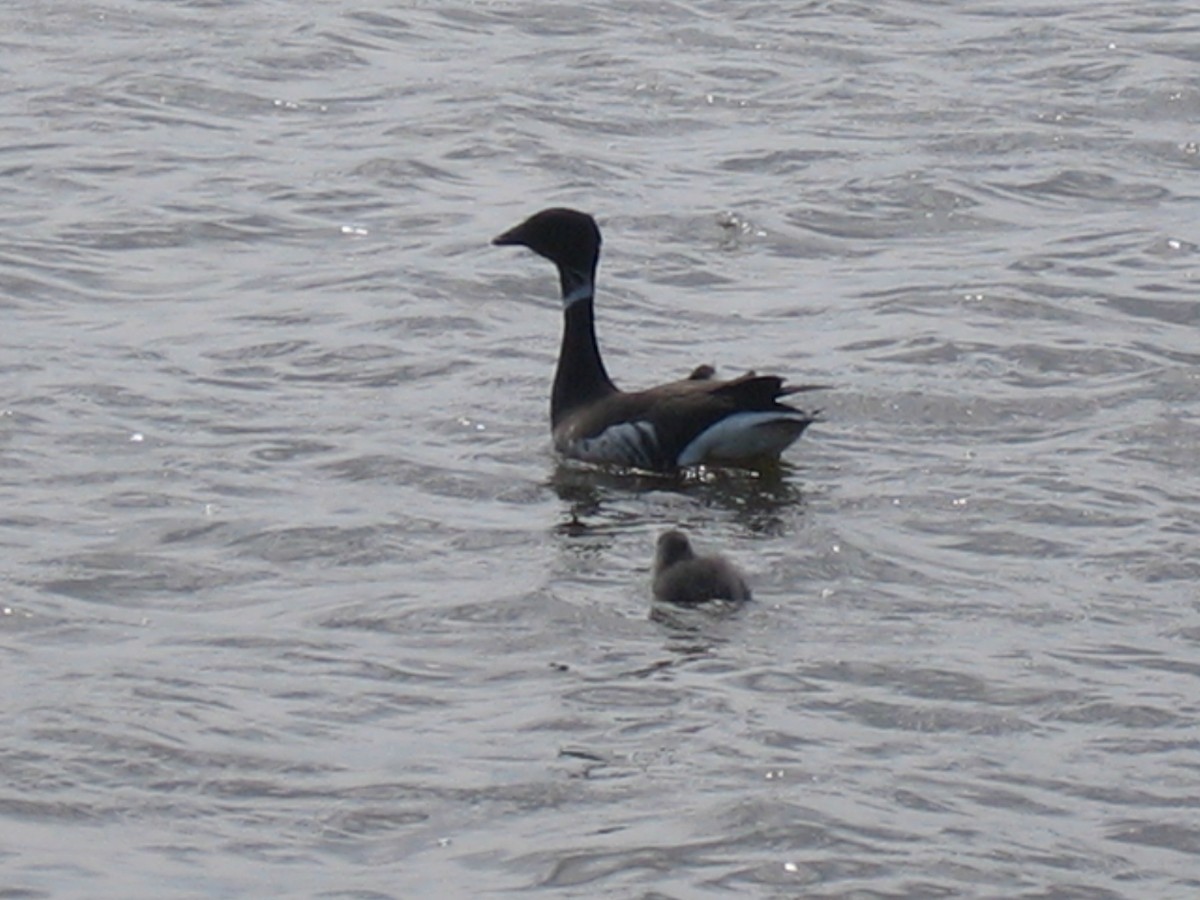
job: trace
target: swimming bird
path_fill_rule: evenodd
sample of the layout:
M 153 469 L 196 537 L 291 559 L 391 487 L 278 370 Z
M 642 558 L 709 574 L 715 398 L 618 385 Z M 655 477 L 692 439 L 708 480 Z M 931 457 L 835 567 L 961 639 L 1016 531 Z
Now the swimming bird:
M 751 600 L 750 591 L 740 571 L 725 559 L 717 556 L 696 556 L 686 535 L 678 530 L 668 530 L 658 537 L 654 564 L 653 593 L 657 600 L 676 604 L 691 605 L 719 599 L 735 602 Z
M 700 464 L 753 465 L 774 460 L 815 420 L 815 415 L 779 402 L 781 397 L 821 386 L 785 386 L 782 377 L 751 373 L 729 380 L 716 379 L 711 366 L 701 365 L 685 379 L 634 392 L 619 391 L 607 374 L 596 340 L 594 318 L 594 286 L 601 245 L 600 230 L 591 215 L 564 207 L 543 210 L 492 240 L 494 245 L 522 245 L 554 263 L 558 270 L 565 318 L 561 347 L 551 395 L 551 424 L 555 447 L 562 455 L 589 462 L 663 472 Z

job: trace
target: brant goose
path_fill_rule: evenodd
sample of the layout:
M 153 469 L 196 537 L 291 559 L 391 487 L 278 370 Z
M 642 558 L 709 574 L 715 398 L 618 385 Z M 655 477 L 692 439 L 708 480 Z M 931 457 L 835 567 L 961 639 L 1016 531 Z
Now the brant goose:
M 693 605 L 716 599 L 738 602 L 749 601 L 751 597 L 750 591 L 740 571 L 726 560 L 718 556 L 696 557 L 686 535 L 677 530 L 670 530 L 661 534 L 658 540 L 654 566 L 653 593 L 657 600 L 674 604 Z
M 599 352 L 594 327 L 594 284 L 601 243 L 601 234 L 592 216 L 568 208 L 545 209 L 492 240 L 495 245 L 522 245 L 553 262 L 559 271 L 565 320 L 562 342 L 551 397 L 552 433 L 556 449 L 564 455 L 589 462 L 664 472 L 704 463 L 748 465 L 774 460 L 816 419 L 814 415 L 781 403 L 779 397 L 822 386 L 784 386 L 782 377 L 750 373 L 731 380 L 715 379 L 713 367 L 702 364 L 685 379 L 637 392 L 621 392 L 609 378 Z

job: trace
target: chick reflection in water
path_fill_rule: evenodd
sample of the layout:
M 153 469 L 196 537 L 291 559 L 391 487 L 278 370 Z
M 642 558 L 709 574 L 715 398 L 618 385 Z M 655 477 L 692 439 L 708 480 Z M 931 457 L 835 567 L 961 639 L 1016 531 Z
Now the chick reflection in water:
M 740 603 L 751 599 L 751 593 L 741 572 L 727 560 L 718 556 L 696 556 L 687 536 L 677 530 L 669 530 L 659 536 L 654 564 L 653 591 L 656 601 L 685 606 L 693 606 L 715 600 L 722 600 L 732 603 Z

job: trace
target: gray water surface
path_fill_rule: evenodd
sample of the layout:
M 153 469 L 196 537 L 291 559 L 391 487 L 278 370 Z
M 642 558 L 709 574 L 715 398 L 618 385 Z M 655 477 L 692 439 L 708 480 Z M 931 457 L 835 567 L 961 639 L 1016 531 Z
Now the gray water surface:
M 0 744 L 0 897 L 802 897 L 1191 898 L 1200 893 L 1200 12 L 1185 3 L 398 3 L 16 2 L 0 10 L 0 312 L 0 541 L 5 729 Z M 606 231 L 597 318 L 610 373 L 628 388 L 679 377 L 701 362 L 828 383 L 822 413 L 774 479 L 727 472 L 676 484 L 561 465 L 550 450 L 546 409 L 561 320 L 553 269 L 528 253 L 488 246 L 492 236 L 548 204 L 591 210 Z M 656 534 L 675 525 L 747 570 L 757 601 L 734 614 L 650 611 L 649 566 Z

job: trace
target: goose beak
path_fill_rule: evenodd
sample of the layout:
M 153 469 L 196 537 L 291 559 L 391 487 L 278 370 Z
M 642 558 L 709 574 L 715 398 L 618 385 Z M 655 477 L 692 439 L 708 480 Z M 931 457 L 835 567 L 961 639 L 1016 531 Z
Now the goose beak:
M 498 246 L 519 245 L 526 245 L 522 233 L 522 226 L 518 225 L 497 236 L 491 241 L 492 245 Z

